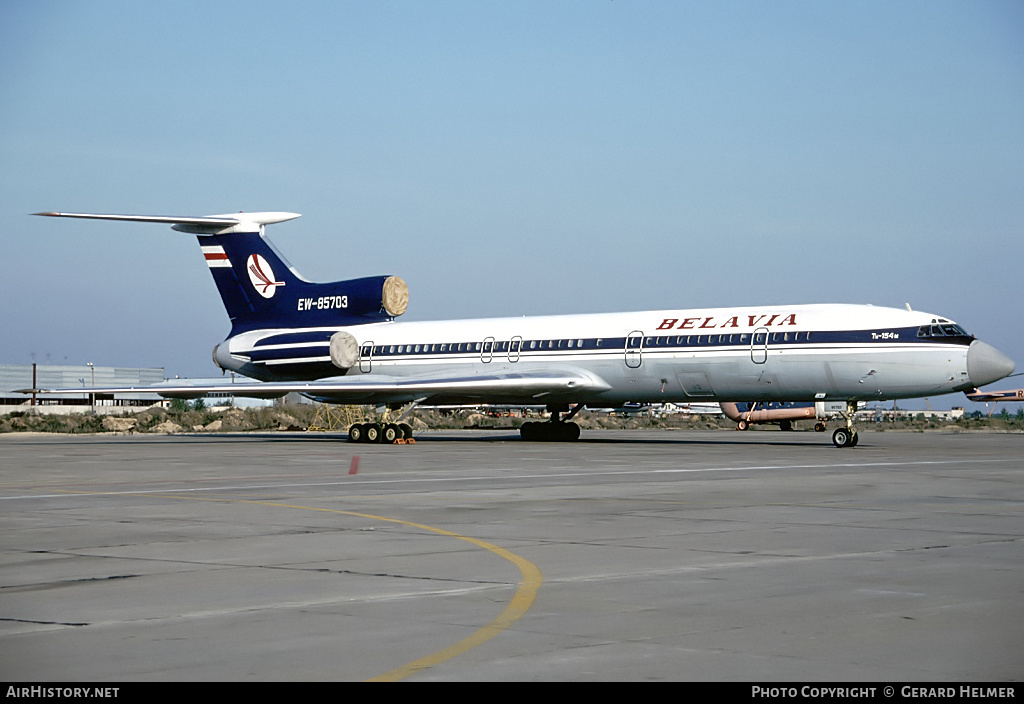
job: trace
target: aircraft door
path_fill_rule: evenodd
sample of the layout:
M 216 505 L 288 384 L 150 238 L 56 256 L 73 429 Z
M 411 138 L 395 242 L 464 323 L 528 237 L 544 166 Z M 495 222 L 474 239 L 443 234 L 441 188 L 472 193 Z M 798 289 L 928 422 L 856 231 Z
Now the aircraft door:
M 488 363 L 492 361 L 495 338 L 493 337 L 486 337 L 483 341 L 481 349 L 481 362 Z
M 638 368 L 642 365 L 643 331 L 633 331 L 627 336 L 625 344 L 625 363 L 628 368 Z
M 755 330 L 752 336 L 751 343 L 751 359 L 754 364 L 763 364 L 767 361 L 769 334 L 767 327 L 760 327 Z
M 367 341 L 362 344 L 360 348 L 359 363 L 360 372 L 369 373 L 372 368 L 372 354 L 374 343 L 371 341 Z
M 514 336 L 509 343 L 508 354 L 508 358 L 509 362 L 514 363 L 519 360 L 522 343 L 522 336 Z

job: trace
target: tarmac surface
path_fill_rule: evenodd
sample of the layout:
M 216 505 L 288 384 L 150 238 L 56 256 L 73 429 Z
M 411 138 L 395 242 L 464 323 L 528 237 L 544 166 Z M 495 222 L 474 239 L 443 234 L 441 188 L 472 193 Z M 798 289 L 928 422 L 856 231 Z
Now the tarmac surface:
M 7 681 L 501 680 L 924 681 L 1009 681 L 1024 677 L 1024 434 L 872 432 L 864 429 L 858 448 L 836 449 L 826 433 L 765 431 L 587 431 L 578 443 L 527 443 L 508 431 L 423 432 L 408 446 L 350 444 L 338 436 L 296 433 L 158 436 L 2 435 L 0 441 L 0 679 Z

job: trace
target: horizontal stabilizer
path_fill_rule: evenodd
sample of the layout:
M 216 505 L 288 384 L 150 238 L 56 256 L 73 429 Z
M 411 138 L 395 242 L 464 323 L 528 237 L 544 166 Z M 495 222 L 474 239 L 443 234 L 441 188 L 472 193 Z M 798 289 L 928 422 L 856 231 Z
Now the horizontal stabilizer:
M 175 216 L 79 213 L 49 212 L 34 213 L 39 216 L 120 221 L 150 222 L 168 224 L 174 229 L 195 234 L 226 234 L 232 231 L 258 231 L 263 225 L 283 222 L 300 217 L 300 214 L 284 212 L 256 212 L 206 216 Z

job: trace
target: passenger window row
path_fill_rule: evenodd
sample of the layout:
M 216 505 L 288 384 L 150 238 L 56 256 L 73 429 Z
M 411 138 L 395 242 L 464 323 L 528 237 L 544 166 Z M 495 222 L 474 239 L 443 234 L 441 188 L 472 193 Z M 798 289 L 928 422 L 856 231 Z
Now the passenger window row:
M 420 354 L 493 353 L 497 354 L 552 350 L 617 349 L 639 349 L 642 338 L 644 348 L 686 347 L 713 345 L 750 344 L 752 336 L 754 344 L 764 344 L 766 333 L 733 333 L 735 334 L 643 337 L 539 340 L 508 340 L 498 341 L 490 339 L 478 342 L 384 345 L 363 346 L 360 353 L 380 357 Z M 801 342 L 811 341 L 812 332 L 776 332 L 770 334 L 770 343 Z

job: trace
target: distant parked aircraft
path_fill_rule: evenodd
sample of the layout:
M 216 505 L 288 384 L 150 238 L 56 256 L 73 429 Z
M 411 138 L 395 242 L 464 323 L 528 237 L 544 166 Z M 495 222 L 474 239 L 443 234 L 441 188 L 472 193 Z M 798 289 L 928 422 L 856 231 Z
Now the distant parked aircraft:
M 1009 401 L 1024 401 L 1024 389 L 1016 389 L 993 391 L 980 391 L 976 389 L 972 392 L 965 392 L 965 395 L 969 400 L 977 402 L 985 402 L 991 417 L 998 402 Z M 991 403 L 991 407 L 987 406 Z
M 1005 401 L 1014 401 L 1012 400 L 1024 401 L 1024 389 L 1010 389 L 1012 390 L 992 391 L 986 391 L 984 392 L 976 390 L 972 392 L 965 392 L 966 397 L 973 401 L 982 402 Z
M 791 430 L 793 421 L 805 419 L 818 419 L 813 428 L 820 433 L 826 430 L 825 420 L 842 415 L 844 411 L 842 402 L 755 402 L 739 403 L 723 402 L 719 405 L 726 416 L 737 423 L 737 430 L 747 430 L 751 424 L 760 424 L 777 423 L 783 431 Z

